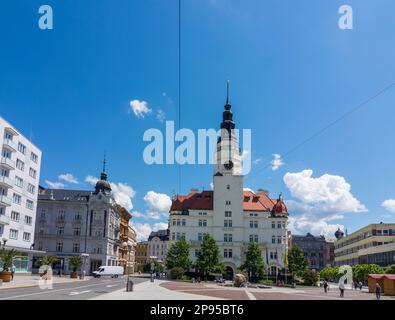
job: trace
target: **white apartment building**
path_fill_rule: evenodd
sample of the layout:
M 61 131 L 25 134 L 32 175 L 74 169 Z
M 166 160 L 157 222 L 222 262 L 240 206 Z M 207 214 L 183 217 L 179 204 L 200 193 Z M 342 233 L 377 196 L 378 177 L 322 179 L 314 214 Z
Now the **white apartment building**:
M 147 246 L 148 257 L 153 260 L 160 262 L 164 262 L 167 254 L 167 252 L 169 245 L 169 230 L 167 229 L 168 230 L 163 230 L 155 231 L 151 232 L 147 242 Z
M 255 242 L 260 245 L 264 261 L 270 273 L 275 274 L 285 267 L 285 259 L 288 247 L 287 229 L 288 211 L 280 195 L 277 200 L 269 198 L 267 191 L 260 190 L 256 193 L 249 191 L 243 191 L 242 158 L 238 140 L 234 133 L 235 124 L 231 110 L 231 106 L 227 100 L 221 126 L 221 135 L 218 140 L 215 158 L 213 181 L 213 191 L 201 191 L 193 190 L 187 195 L 178 195 L 173 198 L 169 219 L 170 237 L 170 243 L 183 238 L 191 244 L 190 258 L 195 261 L 199 253 L 199 249 L 205 233 L 210 234 L 215 240 L 221 251 L 228 278 L 232 278 L 244 260 L 248 243 Z
M 1 245 L 8 249 L 16 249 L 20 254 L 14 261 L 16 268 L 16 272 L 27 272 L 31 270 L 32 256 L 34 252 L 34 232 L 36 216 L 37 199 L 38 195 L 41 160 L 41 151 L 30 141 L 19 132 L 9 123 L 0 116 L 0 135 L 1 147 L 0 170 L 0 235 Z

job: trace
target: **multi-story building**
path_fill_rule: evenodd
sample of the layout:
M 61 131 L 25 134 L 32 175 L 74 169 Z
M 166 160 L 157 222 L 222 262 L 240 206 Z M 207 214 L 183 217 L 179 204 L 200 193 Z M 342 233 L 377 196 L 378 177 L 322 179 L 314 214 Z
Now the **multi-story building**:
M 333 243 L 327 242 L 324 236 L 314 236 L 308 232 L 306 236 L 298 235 L 292 235 L 292 246 L 296 246 L 302 249 L 305 256 L 308 260 L 309 265 L 308 268 L 316 270 L 320 270 L 327 266 L 331 266 L 333 262 L 331 259 L 330 248 Z
M 148 253 L 148 241 L 145 241 L 137 243 L 135 253 L 135 263 L 136 265 L 135 270 L 141 272 L 145 271 L 144 270 L 145 265 L 150 262 L 149 256 Z
M 231 278 L 245 259 L 245 252 L 249 242 L 257 242 L 261 248 L 263 257 L 269 271 L 274 274 L 285 267 L 285 263 L 288 245 L 287 223 L 288 217 L 288 211 L 280 195 L 277 199 L 271 199 L 266 191 L 260 190 L 256 193 L 243 190 L 242 154 L 235 131 L 235 123 L 228 98 L 227 100 L 221 126 L 221 134 L 218 140 L 214 158 L 213 191 L 206 191 L 198 192 L 194 189 L 187 195 L 180 195 L 174 196 L 170 210 L 169 222 L 170 234 L 170 243 L 183 238 L 191 244 L 190 258 L 195 261 L 198 255 L 201 243 L 205 233 L 210 234 L 215 240 L 221 251 L 223 261 L 226 267 L 227 277 Z
M 120 241 L 121 245 L 119 246 L 118 257 L 119 265 L 123 266 L 125 273 L 134 273 L 135 267 L 135 256 L 136 238 L 136 234 L 133 228 L 128 224 L 132 216 L 126 209 L 118 205 L 117 206 L 117 210 L 121 213 L 120 228 Z
M 16 249 L 19 254 L 14 260 L 14 264 L 16 268 L 16 272 L 27 272 L 31 271 L 33 249 L 35 248 L 34 243 L 34 232 L 36 216 L 37 198 L 38 194 L 41 162 L 41 151 L 30 141 L 5 120 L 0 117 L 0 135 L 1 147 L 0 168 L 0 239 L 3 246 L 7 249 Z
M 335 265 L 339 266 L 342 265 L 353 265 L 363 263 L 370 260 L 370 254 L 378 259 L 381 254 L 385 255 L 391 252 L 392 246 L 391 246 L 395 241 L 395 224 L 387 224 L 382 223 L 378 224 L 371 224 L 356 231 L 345 237 L 344 233 L 339 230 L 335 233 L 337 240 L 335 243 Z M 381 264 L 385 264 L 383 261 Z
M 166 257 L 168 248 L 169 246 L 169 229 L 164 230 L 154 231 L 153 230 L 149 236 L 147 243 L 148 257 L 149 259 L 158 261 L 159 262 L 165 262 Z
M 68 258 L 76 255 L 89 254 L 82 269 L 90 273 L 102 265 L 116 266 L 123 264 L 119 260 L 119 248 L 123 247 L 123 242 L 126 238 L 120 239 L 121 223 L 121 217 L 125 210 L 117 204 L 113 197 L 110 184 L 107 180 L 104 161 L 103 171 L 100 178 L 95 187 L 95 191 L 42 189 L 38 203 L 38 215 L 36 225 L 36 244 L 38 248 L 57 258 L 58 263 L 53 267 L 62 269 L 65 274 L 71 271 L 68 265 Z M 128 234 L 128 243 L 132 243 L 133 236 L 131 233 L 130 242 Z

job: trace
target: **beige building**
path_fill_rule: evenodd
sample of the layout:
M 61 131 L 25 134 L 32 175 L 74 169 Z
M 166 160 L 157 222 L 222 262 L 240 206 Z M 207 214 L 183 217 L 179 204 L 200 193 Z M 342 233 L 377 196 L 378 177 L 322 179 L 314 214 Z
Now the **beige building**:
M 135 253 L 135 271 L 143 272 L 144 271 L 144 267 L 148 262 L 149 264 L 148 246 L 148 242 L 140 242 L 136 244 Z
M 363 263 L 367 263 L 365 258 L 368 253 L 377 253 L 388 246 L 389 243 L 394 243 L 395 239 L 395 224 L 387 224 L 382 223 L 378 224 L 371 224 L 356 231 L 348 236 L 344 236 L 344 233 L 339 230 L 335 233 L 337 240 L 335 243 L 335 266 L 346 265 L 353 265 Z

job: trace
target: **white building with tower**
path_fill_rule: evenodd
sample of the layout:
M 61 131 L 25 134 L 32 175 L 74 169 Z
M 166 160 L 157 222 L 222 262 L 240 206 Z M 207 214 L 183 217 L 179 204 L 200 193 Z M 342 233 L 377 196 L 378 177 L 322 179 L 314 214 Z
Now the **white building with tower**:
M 243 190 L 242 155 L 238 139 L 234 133 L 235 125 L 228 97 L 227 99 L 221 125 L 221 135 L 218 139 L 215 157 L 213 180 L 213 190 L 200 192 L 193 190 L 187 195 L 175 195 L 173 199 L 169 217 L 170 243 L 183 238 L 191 244 L 190 258 L 195 261 L 198 255 L 200 246 L 205 234 L 210 234 L 215 240 L 220 249 L 228 278 L 233 277 L 244 260 L 247 247 L 250 242 L 258 243 L 262 251 L 262 256 L 270 274 L 276 274 L 285 267 L 288 244 L 287 229 L 288 211 L 280 195 L 277 199 L 270 198 L 268 192 L 263 190 L 258 190 L 257 193 Z
M 28 272 L 31 270 L 32 258 L 34 252 L 34 233 L 41 162 L 41 151 L 28 139 L 4 119 L 0 116 L 0 136 L 1 146 L 0 169 L 0 236 L 1 246 L 9 250 L 14 249 L 18 251 L 18 255 L 14 260 L 14 264 L 18 273 Z

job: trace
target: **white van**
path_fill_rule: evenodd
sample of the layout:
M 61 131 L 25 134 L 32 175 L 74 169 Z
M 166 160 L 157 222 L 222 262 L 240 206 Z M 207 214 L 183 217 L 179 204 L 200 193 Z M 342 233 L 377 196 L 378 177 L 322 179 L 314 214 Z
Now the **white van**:
M 124 267 L 120 266 L 102 266 L 98 268 L 98 270 L 93 272 L 93 276 L 96 278 L 99 278 L 103 276 L 111 276 L 111 278 L 118 278 L 118 276 L 122 276 L 124 273 Z

